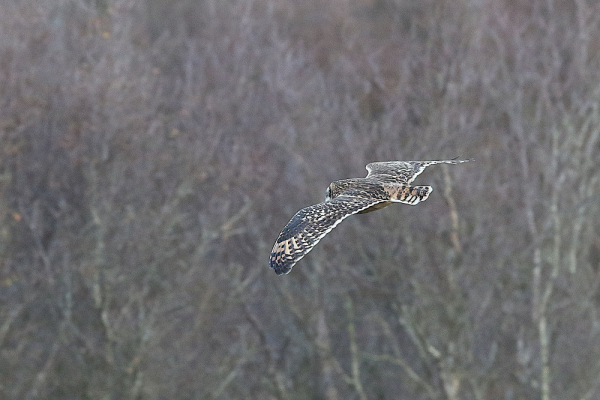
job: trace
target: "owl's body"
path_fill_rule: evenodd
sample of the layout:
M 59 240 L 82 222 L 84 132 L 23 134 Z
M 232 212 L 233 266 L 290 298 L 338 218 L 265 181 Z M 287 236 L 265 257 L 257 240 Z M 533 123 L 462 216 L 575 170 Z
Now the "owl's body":
M 280 234 L 273 248 L 270 258 L 270 267 L 274 269 L 277 274 L 288 274 L 295 263 L 310 251 L 318 242 L 322 238 L 344 219 L 353 214 L 371 212 L 386 207 L 395 202 L 413 205 L 425 200 L 433 190 L 431 186 L 411 186 L 410 184 L 427 166 L 440 163 L 455 164 L 471 161 L 472 160 L 443 160 L 439 161 L 398 161 L 369 163 L 366 167 L 368 174 L 366 178 L 357 178 L 340 180 L 332 182 L 327 189 L 327 195 L 324 202 L 304 208 L 296 213 Z

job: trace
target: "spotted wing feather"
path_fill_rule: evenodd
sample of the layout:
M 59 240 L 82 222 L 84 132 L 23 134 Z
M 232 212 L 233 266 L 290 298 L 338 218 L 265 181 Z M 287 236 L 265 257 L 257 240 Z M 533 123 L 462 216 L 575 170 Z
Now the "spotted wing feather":
M 422 173 L 427 166 L 438 164 L 457 164 L 470 161 L 470 160 L 445 160 L 423 161 L 402 161 L 376 162 L 367 164 L 366 168 L 368 172 L 367 178 L 373 178 L 385 182 L 394 182 L 406 184 L 412 183 L 418 175 Z
M 305 255 L 328 233 L 344 219 L 385 200 L 360 197 L 344 196 L 339 196 L 332 200 L 304 208 L 295 214 L 279 235 L 270 255 L 270 266 L 279 275 L 289 273 L 294 265 Z

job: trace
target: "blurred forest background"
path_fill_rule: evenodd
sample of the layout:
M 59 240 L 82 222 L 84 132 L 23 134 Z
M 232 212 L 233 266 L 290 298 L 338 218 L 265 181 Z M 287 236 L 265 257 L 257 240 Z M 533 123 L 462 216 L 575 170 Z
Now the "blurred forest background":
M 0 4 L 0 391 L 1 399 L 557 399 L 600 400 L 600 3 L 593 0 L 55 0 L 3 0 Z M 268 266 L 268 254 L 280 230 L 298 209 L 322 200 L 329 181 L 366 175 L 365 164 L 372 161 L 455 158 L 476 158 L 474 163 L 429 168 L 418 180 L 436 188 L 429 200 L 415 207 L 397 205 L 375 213 L 350 218 L 328 236 L 286 276 L 278 277 Z

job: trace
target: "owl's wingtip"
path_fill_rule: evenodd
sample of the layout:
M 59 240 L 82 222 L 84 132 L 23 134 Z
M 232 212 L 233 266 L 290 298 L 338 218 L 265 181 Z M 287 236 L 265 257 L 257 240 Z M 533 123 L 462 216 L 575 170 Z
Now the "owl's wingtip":
M 276 266 L 271 265 L 271 268 L 274 269 L 274 270 L 277 275 L 284 275 L 288 274 L 291 270 L 292 268 L 288 266 L 284 265 L 274 265 Z
M 284 275 L 289 273 L 295 263 L 291 263 L 280 260 L 277 260 L 272 254 L 272 256 L 269 263 L 270 268 L 274 270 L 277 275 Z
M 456 161 L 460 163 L 464 162 L 468 162 L 475 161 L 475 159 L 474 158 L 460 159 L 462 156 L 460 155 L 457 156 L 449 160 L 452 161 Z

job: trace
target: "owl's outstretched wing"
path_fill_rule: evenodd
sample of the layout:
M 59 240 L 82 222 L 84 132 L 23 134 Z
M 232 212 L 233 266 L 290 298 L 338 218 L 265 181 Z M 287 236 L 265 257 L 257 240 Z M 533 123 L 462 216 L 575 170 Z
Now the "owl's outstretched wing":
M 386 200 L 342 195 L 331 200 L 304 208 L 295 214 L 279 235 L 270 255 L 270 266 L 279 275 L 289 273 L 294 265 L 305 255 L 328 233 L 343 220 L 350 215 L 357 213 Z
M 467 160 L 445 160 L 423 161 L 401 161 L 375 162 L 367 164 L 366 168 L 368 172 L 367 178 L 373 178 L 383 182 L 394 182 L 404 184 L 409 184 L 413 182 L 417 176 L 423 172 L 427 166 L 438 164 L 456 164 L 473 161 L 469 159 Z

